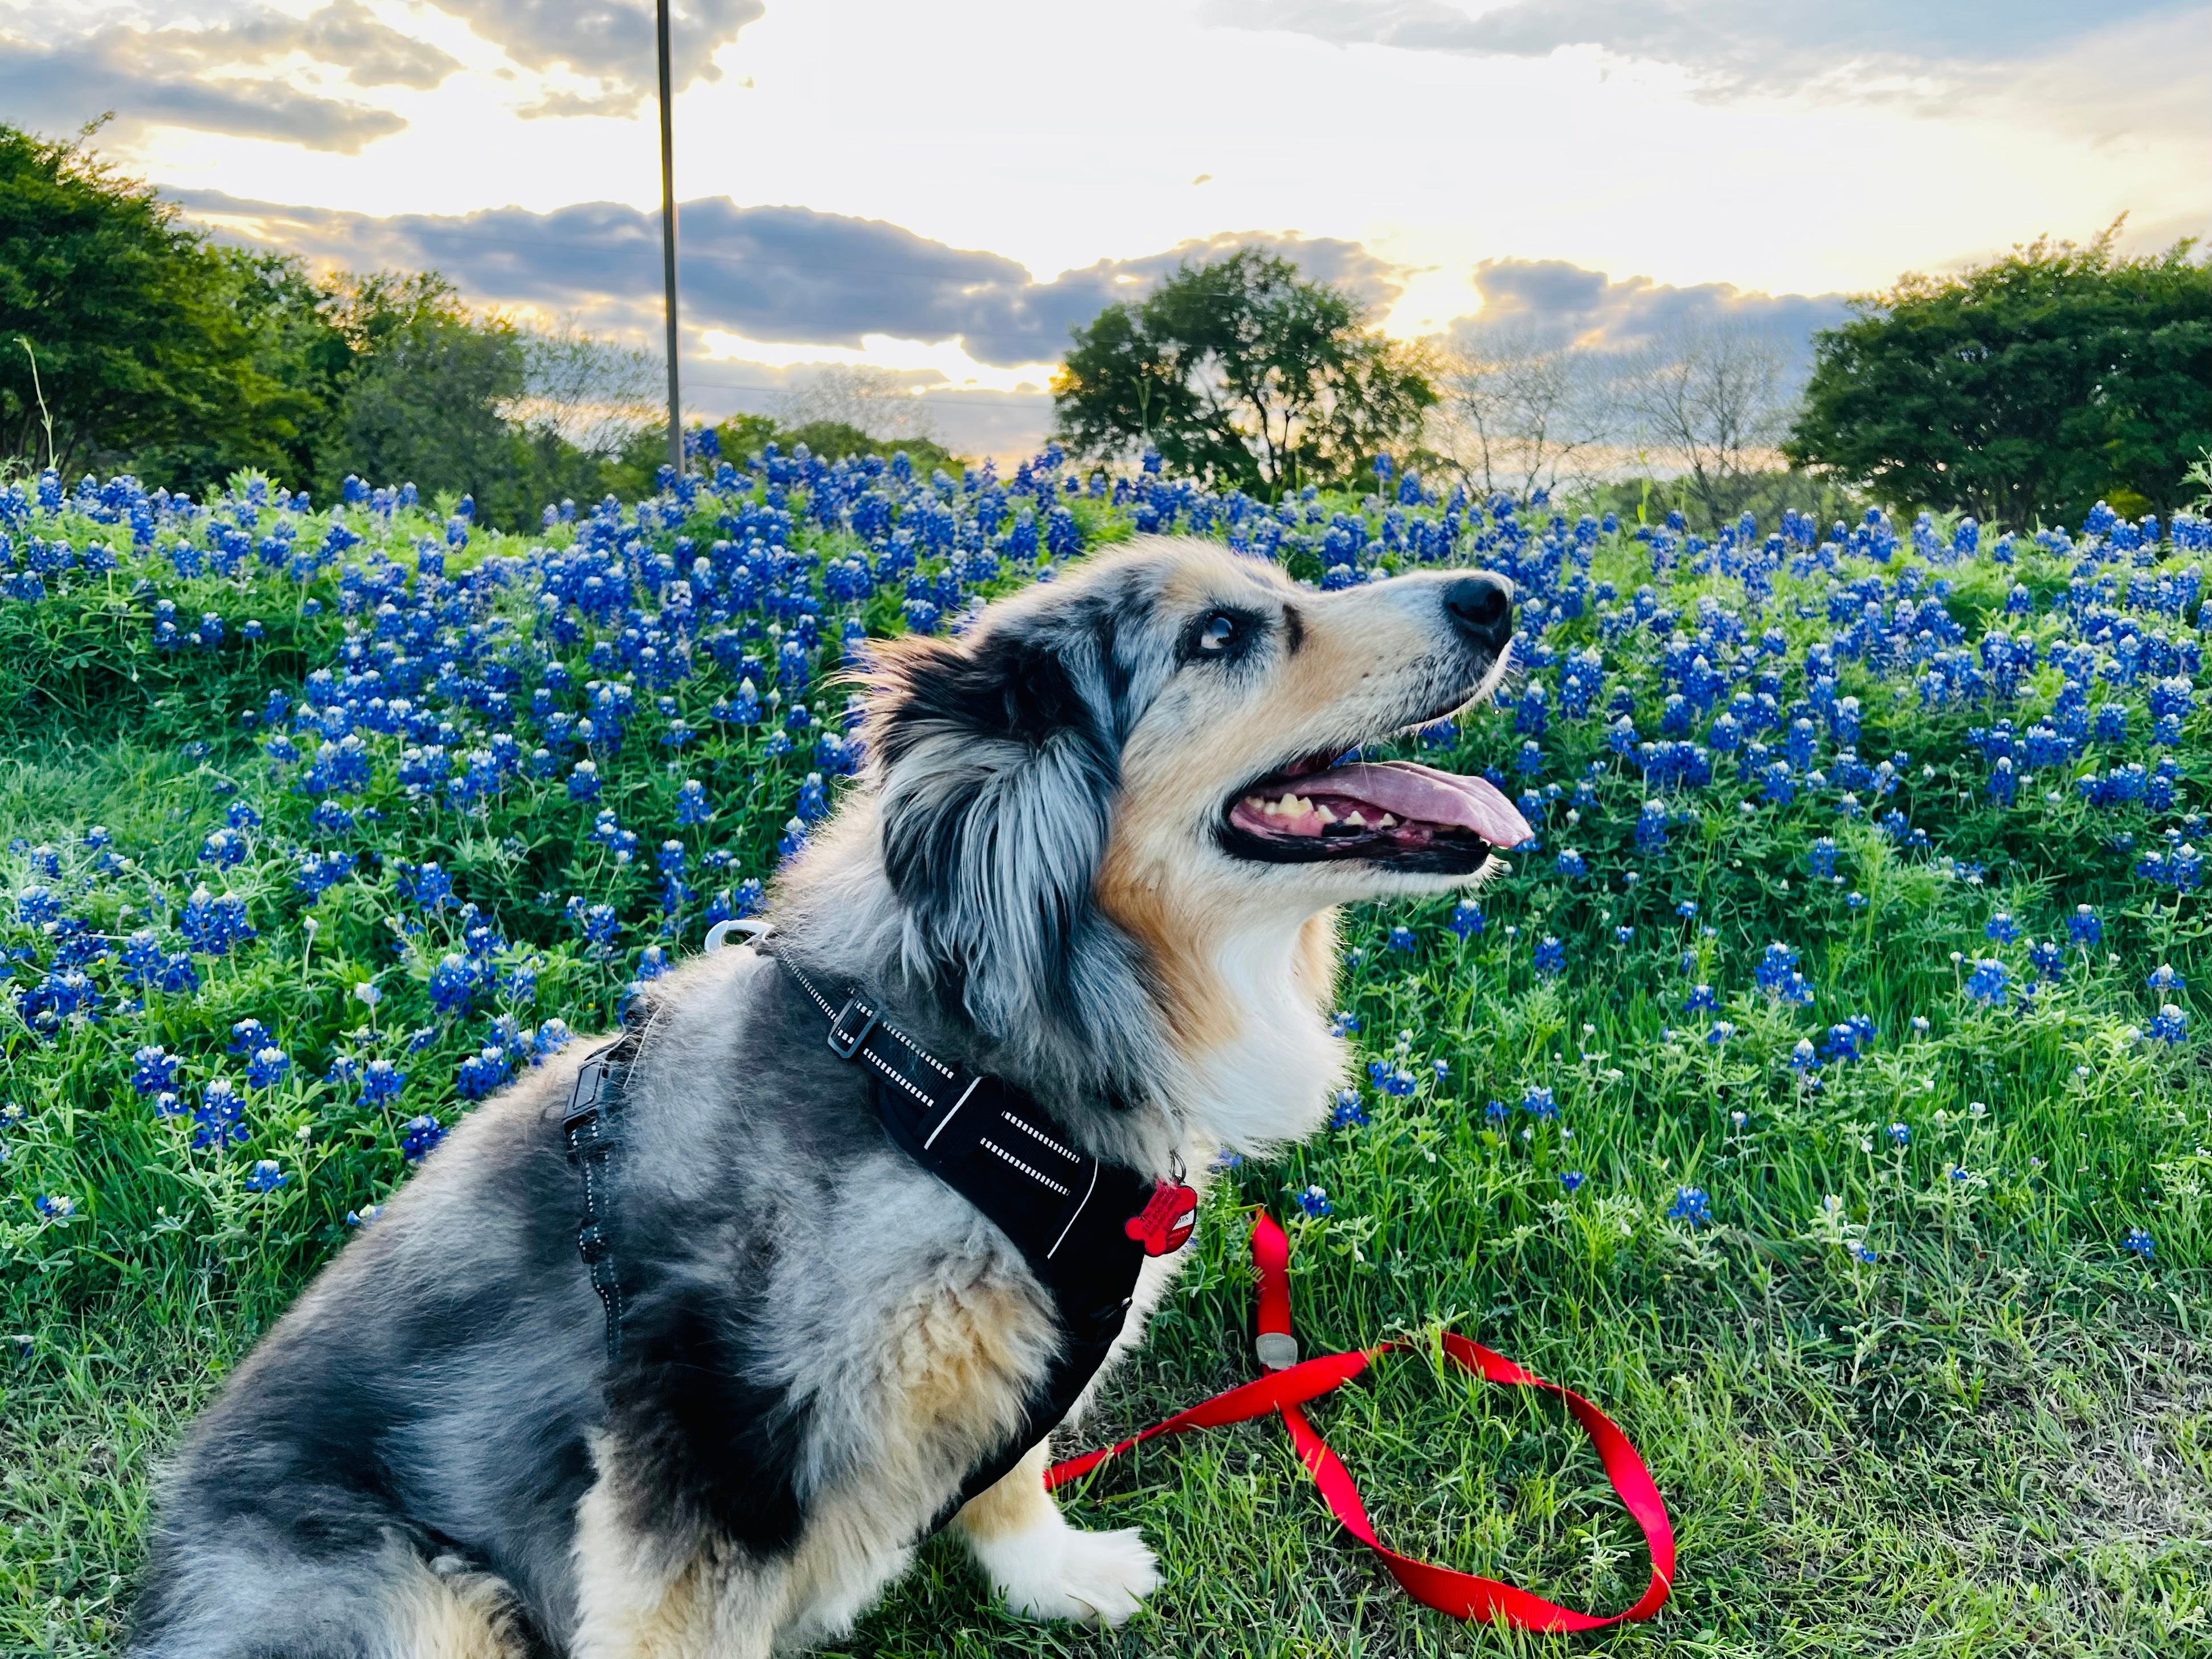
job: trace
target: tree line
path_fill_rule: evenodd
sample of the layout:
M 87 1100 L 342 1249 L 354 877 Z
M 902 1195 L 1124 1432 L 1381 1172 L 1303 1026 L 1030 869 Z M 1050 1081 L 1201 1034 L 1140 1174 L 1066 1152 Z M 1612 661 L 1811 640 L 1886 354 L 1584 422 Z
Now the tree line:
M 1809 373 L 1794 371 L 1781 342 L 1725 320 L 1672 329 L 1630 349 L 1607 349 L 1521 321 L 1474 325 L 1446 342 L 1407 343 L 1384 337 L 1354 297 L 1259 249 L 1181 268 L 1142 299 L 1117 303 L 1078 329 L 1054 387 L 1060 438 L 1084 453 L 1158 453 L 1164 465 L 1271 497 L 1303 486 L 1361 484 L 1382 453 L 1488 494 L 1621 494 L 1620 481 L 1663 480 L 1663 493 L 1705 526 L 1728 522 L 1749 506 L 1826 512 L 1847 495 L 1910 514 L 1924 507 L 2013 525 L 2077 524 L 2099 499 L 2132 516 L 2188 505 L 2212 439 L 2212 273 L 2186 240 L 2154 256 L 2119 257 L 2117 225 L 2085 247 L 2043 240 L 1950 277 L 1906 276 L 1891 291 L 1856 299 L 1849 321 L 1814 337 Z
M 1793 368 L 1778 342 L 1727 324 L 1674 331 L 1624 352 L 1510 321 L 1425 342 L 1390 338 L 1357 296 L 1260 247 L 1191 263 L 1076 328 L 1052 386 L 1057 436 L 1081 457 L 1156 464 L 1269 499 L 1306 488 L 1366 488 L 1380 456 L 1485 493 L 1659 494 L 1705 526 L 1788 505 L 1822 513 L 1850 494 L 1907 513 L 1925 507 L 2015 525 L 2077 523 L 2099 498 L 2132 515 L 2187 504 L 2190 470 L 2212 447 L 2212 272 L 2185 240 L 2155 256 L 2120 257 L 2115 228 L 2085 247 L 2041 240 L 1953 276 L 1909 276 L 1813 340 L 1809 372 Z M 520 527 L 550 501 L 644 493 L 664 453 L 659 359 L 564 324 L 535 326 L 471 307 L 438 272 L 312 272 L 296 256 L 225 246 L 96 155 L 88 132 L 58 142 L 0 124 L 0 467 L 134 471 L 149 483 L 204 494 L 243 466 L 331 500 L 348 473 L 474 496 L 487 522 Z M 737 416 L 723 447 L 740 454 L 777 435 L 830 455 L 904 448 L 927 466 L 952 461 L 893 377 L 844 369 L 787 400 L 781 418 Z

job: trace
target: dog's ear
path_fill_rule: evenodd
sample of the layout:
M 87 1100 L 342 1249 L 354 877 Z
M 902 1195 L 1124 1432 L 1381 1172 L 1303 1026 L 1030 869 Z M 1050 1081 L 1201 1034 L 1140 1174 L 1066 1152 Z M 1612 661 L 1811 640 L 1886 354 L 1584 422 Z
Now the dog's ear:
M 1119 688 L 1110 636 L 1098 620 L 1067 616 L 1015 619 L 970 642 L 908 638 L 878 650 L 869 677 L 872 688 L 868 750 L 881 783 L 881 830 L 885 871 L 907 914 L 906 945 L 949 1006 L 995 1044 L 1018 1040 L 1038 1022 L 1063 1033 L 1088 1027 L 1083 1000 L 1096 951 L 1110 948 L 1092 898 L 1119 780 Z

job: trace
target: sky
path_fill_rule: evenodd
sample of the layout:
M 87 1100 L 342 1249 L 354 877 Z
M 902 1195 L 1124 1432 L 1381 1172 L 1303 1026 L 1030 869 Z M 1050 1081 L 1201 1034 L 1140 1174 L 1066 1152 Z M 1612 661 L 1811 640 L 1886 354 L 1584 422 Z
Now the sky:
M 688 411 L 764 408 L 821 363 L 866 363 L 904 376 L 954 448 L 1006 454 L 1032 445 L 1050 422 L 1045 385 L 1070 328 L 1196 254 L 1259 241 L 1358 291 L 1391 334 L 1428 337 L 1506 317 L 1617 346 L 1680 322 L 1732 320 L 1796 343 L 1905 271 L 1952 270 L 2043 234 L 2087 241 L 2124 212 L 2130 251 L 2212 230 L 2212 5 L 2198 0 L 975 0 L 929 7 L 878 0 L 677 0 L 675 116 Z M 473 300 L 658 344 L 660 270 L 651 0 L 0 0 L 0 117 L 59 136 L 112 109 L 98 145 L 222 234 L 355 267 L 437 265 Z

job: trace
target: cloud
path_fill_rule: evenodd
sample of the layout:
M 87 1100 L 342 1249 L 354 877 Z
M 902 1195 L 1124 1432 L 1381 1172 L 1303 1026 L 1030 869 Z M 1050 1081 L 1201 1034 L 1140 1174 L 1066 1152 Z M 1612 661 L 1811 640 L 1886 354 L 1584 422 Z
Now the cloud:
M 440 9 L 466 22 L 477 36 L 500 47 L 515 64 L 540 72 L 563 70 L 581 84 L 550 90 L 526 115 L 629 115 L 654 93 L 658 78 L 655 9 L 650 0 L 435 0 Z M 684 0 L 672 9 L 672 70 L 678 88 L 720 78 L 714 52 L 736 39 L 744 27 L 764 15 L 763 0 Z
M 1212 0 L 1206 21 L 1231 27 L 1300 33 L 1341 45 L 1367 44 L 1428 52 L 1536 57 L 1568 46 L 1595 46 L 1615 55 L 1685 64 L 1719 88 L 1781 90 L 1867 65 L 1903 70 L 1929 64 L 1980 66 L 2045 56 L 2069 42 L 2128 21 L 2185 10 L 2194 0 Z
M 1340 282 L 1378 307 L 1396 296 L 1392 267 L 1354 243 L 1328 239 L 1220 235 L 1133 260 L 1102 261 L 1040 283 L 1018 262 L 994 252 L 956 248 L 890 223 L 788 206 L 740 207 L 726 197 L 682 204 L 678 222 L 682 319 L 688 329 L 723 331 L 750 340 L 860 349 L 871 334 L 932 343 L 958 342 L 976 362 L 1003 368 L 1054 361 L 1065 350 L 1070 330 L 1116 300 L 1139 295 L 1184 259 L 1221 255 L 1241 245 L 1264 245 L 1294 258 L 1310 275 Z M 584 310 L 598 326 L 658 327 L 660 305 L 660 229 L 658 214 L 611 203 L 580 204 L 543 214 L 510 207 L 459 216 L 371 216 L 243 201 L 215 191 L 179 191 L 185 209 L 316 258 L 347 265 L 440 269 L 477 303 L 523 303 L 552 311 Z
M 1607 274 L 1557 260 L 1490 259 L 1475 266 L 1471 279 L 1485 301 L 1480 313 L 1453 320 L 1447 333 L 1455 338 L 1509 331 L 1607 352 L 1626 352 L 1685 331 L 1725 327 L 1753 333 L 1776 343 L 1796 367 L 1809 360 L 1813 332 L 1838 325 L 1849 314 L 1845 295 L 1748 293 L 1729 283 L 1668 286 L 1640 276 L 1613 282 Z
M 359 87 L 433 88 L 459 66 L 447 53 L 386 27 L 358 0 L 335 0 L 304 19 L 264 8 L 224 23 L 146 28 L 115 22 L 46 45 L 39 40 L 0 35 L 0 105 L 14 121 L 52 131 L 70 131 L 104 111 L 116 111 L 124 132 L 157 124 L 291 143 L 348 155 L 406 125 L 397 113 L 353 100 L 327 96 L 301 82 L 343 81 Z M 234 71 L 272 69 L 281 71 L 276 79 Z M 301 59 L 320 74 L 303 74 Z

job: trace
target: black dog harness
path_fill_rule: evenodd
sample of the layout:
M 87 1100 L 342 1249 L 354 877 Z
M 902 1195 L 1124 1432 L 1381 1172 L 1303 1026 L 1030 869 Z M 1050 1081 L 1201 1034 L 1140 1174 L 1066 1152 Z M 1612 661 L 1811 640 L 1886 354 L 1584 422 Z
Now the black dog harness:
M 937 1526 L 999 1480 L 1066 1418 L 1122 1330 L 1143 1261 L 1182 1247 L 1194 1226 L 1198 1195 L 1181 1180 L 1156 1180 L 1079 1152 L 1025 1091 L 938 1059 L 890 1022 L 856 990 L 837 998 L 786 957 L 775 958 L 829 1021 L 827 1044 L 836 1056 L 868 1072 L 877 1112 L 890 1139 L 976 1207 L 1012 1240 L 1054 1301 L 1064 1345 L 1028 1403 L 1022 1429 L 968 1476 Z M 584 1213 L 577 1243 L 605 1310 L 609 1361 L 622 1354 L 623 1291 L 608 1232 L 607 1163 L 618 1145 L 622 1082 L 642 1036 L 635 1030 L 586 1058 L 562 1124 L 569 1157 L 584 1174 Z

